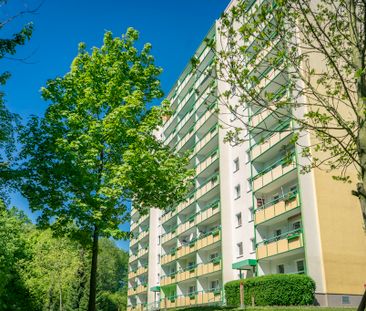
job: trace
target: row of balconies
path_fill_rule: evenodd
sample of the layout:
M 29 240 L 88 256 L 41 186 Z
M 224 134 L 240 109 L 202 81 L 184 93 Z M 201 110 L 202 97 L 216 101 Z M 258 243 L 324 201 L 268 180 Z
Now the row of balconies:
M 209 263 L 205 263 L 207 264 L 201 263 L 196 265 L 174 273 L 167 276 L 163 276 L 161 279 L 160 284 L 162 286 L 173 284 L 177 282 L 181 282 L 193 278 L 198 277 L 219 271 L 222 269 L 221 263 L 221 259 L 222 258 L 218 257 L 214 259 Z
M 267 203 L 263 206 L 257 208 L 255 212 L 255 224 L 258 225 L 269 220 L 279 216 L 283 214 L 300 206 L 300 201 L 298 192 L 290 192 L 275 200 Z
M 147 310 L 146 308 L 146 304 L 137 304 L 134 306 L 129 306 L 127 307 L 127 311 L 143 311 Z
M 136 253 L 132 253 L 129 258 L 129 261 L 130 263 L 136 260 L 141 257 L 142 257 L 148 253 L 148 247 L 144 247 L 146 248 L 140 248 Z
M 220 227 L 210 232 L 206 233 L 199 237 L 191 241 L 186 244 L 174 249 L 168 254 L 162 255 L 161 260 L 161 265 L 169 263 L 187 255 L 195 252 L 199 250 L 215 243 L 221 240 L 221 231 Z
M 166 234 L 162 235 L 162 239 L 161 240 L 162 244 L 163 244 L 172 239 L 177 237 L 181 234 L 193 227 L 208 219 L 217 214 L 220 212 L 220 204 L 219 200 L 215 200 L 214 202 L 210 204 L 207 208 L 193 215 L 188 219 L 186 221 L 175 227 L 169 232 Z
M 303 242 L 303 236 L 302 229 L 298 229 L 284 233 L 279 236 L 274 237 L 270 239 L 265 240 L 257 244 L 257 259 L 262 259 L 291 251 L 303 247 L 304 243 Z
M 294 134 L 292 130 L 291 132 L 290 123 L 286 123 L 288 124 L 285 124 L 275 132 L 268 137 L 262 142 L 252 147 L 251 152 L 251 158 L 253 162 L 258 156 L 259 156 L 288 137 Z
M 128 296 L 140 294 L 148 291 L 147 285 L 148 285 L 146 282 L 145 284 L 141 284 L 135 287 L 132 287 L 128 289 Z
M 252 178 L 253 187 L 253 191 L 256 191 L 261 188 L 291 171 L 296 168 L 296 161 L 295 156 L 292 155 L 291 157 L 286 157 L 281 159 L 270 166 L 260 171 L 257 175 Z
M 197 305 L 211 304 L 218 303 L 222 302 L 222 290 L 218 288 L 213 290 L 209 292 L 196 292 L 189 294 L 185 296 L 177 296 L 169 297 L 161 299 L 160 304 L 160 308 L 164 309 L 173 308 L 187 307 Z
M 149 235 L 149 228 L 148 226 L 142 230 L 138 235 L 137 233 L 137 236 L 132 238 L 130 241 L 130 247 L 134 245 L 138 242 L 143 239 Z
M 133 270 L 128 273 L 128 279 L 131 279 L 143 274 L 147 273 L 148 271 L 148 266 L 146 263 L 146 265 L 136 268 L 138 269 Z
M 136 229 L 138 225 L 144 222 L 149 216 L 149 214 L 145 214 L 147 215 L 140 216 L 140 217 L 136 219 L 136 221 L 131 222 L 131 226 L 130 231 L 132 231 Z M 131 218 L 136 218 L 137 213 L 138 213 L 136 209 L 135 209 L 132 211 Z

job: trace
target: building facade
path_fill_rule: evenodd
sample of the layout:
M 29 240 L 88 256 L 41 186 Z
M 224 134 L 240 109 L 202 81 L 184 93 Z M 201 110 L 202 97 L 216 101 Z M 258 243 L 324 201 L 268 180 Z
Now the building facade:
M 226 282 L 241 278 L 280 273 L 297 273 L 310 275 L 316 282 L 316 297 L 319 305 L 356 305 L 360 299 L 366 279 L 366 240 L 362 227 L 361 214 L 357 200 L 350 195 L 350 186 L 333 181 L 330 175 L 316 170 L 307 174 L 300 174 L 300 167 L 306 160 L 301 157 L 299 148 L 289 142 L 293 135 L 291 118 L 275 118 L 273 113 L 253 108 L 248 121 L 251 125 L 247 141 L 235 147 L 223 142 L 229 126 L 239 121 L 217 100 L 217 95 L 227 90 L 225 83 L 217 79 L 213 51 L 203 42 L 194 55 L 199 60 L 197 69 L 188 64 L 167 97 L 171 103 L 173 114 L 165 123 L 160 134 L 165 143 L 180 152 L 190 151 L 190 168 L 195 170 L 195 184 L 185 201 L 167 211 L 151 210 L 149 214 L 144 216 L 132 209 L 131 231 L 135 237 L 130 243 L 128 310 L 145 310 L 225 303 L 223 288 Z M 275 68 L 264 68 L 259 83 L 276 94 L 275 101 L 289 95 L 283 87 L 286 78 Z M 217 30 L 219 20 L 208 33 L 206 39 L 216 40 L 216 48 L 220 49 Z M 310 145 L 312 137 L 302 135 L 300 145 Z M 270 55 L 270 48 L 262 53 L 263 60 Z M 258 130 L 264 126 L 270 130 L 266 132 Z M 227 9 L 237 2 L 232 0 Z

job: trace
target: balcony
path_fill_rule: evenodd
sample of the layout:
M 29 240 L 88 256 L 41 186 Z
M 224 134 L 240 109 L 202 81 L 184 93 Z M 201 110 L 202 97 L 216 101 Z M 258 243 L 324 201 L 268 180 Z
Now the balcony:
M 177 231 L 177 235 L 179 235 L 184 232 L 195 226 L 196 222 L 195 221 L 196 214 L 193 214 L 190 218 L 178 226 Z
M 296 160 L 294 156 L 291 156 L 291 158 L 286 157 L 276 162 L 270 166 L 260 171 L 257 175 L 252 178 L 253 186 L 253 191 L 256 191 L 285 175 L 290 172 L 296 169 Z
M 146 309 L 146 308 L 145 304 L 138 304 L 134 306 L 129 306 L 127 307 L 127 311 L 145 311 Z
M 136 289 L 136 294 L 141 294 L 145 292 L 147 292 L 147 283 L 143 284 L 140 284 Z
M 219 213 L 220 211 L 220 202 L 219 200 L 215 200 L 213 203 L 209 204 L 208 205 L 207 207 L 202 210 L 201 211 L 196 217 L 196 224 L 198 224 L 206 220 Z
M 171 208 L 171 209 L 165 211 L 162 215 L 160 219 L 160 223 L 162 224 L 169 220 L 170 219 L 174 216 L 176 212 L 175 208 Z
M 216 229 L 204 234 L 200 237 L 197 240 L 197 250 L 204 248 L 217 242 L 221 241 L 221 229 L 220 227 L 216 228 Z
M 165 298 L 161 299 L 160 307 L 163 309 L 174 308 L 186 307 L 196 305 L 213 304 L 222 302 L 222 289 L 212 289 L 211 291 L 203 292 L 195 292 L 190 294 Z
M 167 242 L 176 237 L 177 233 L 177 226 L 174 226 L 174 227 L 170 229 L 170 231 L 162 235 L 161 239 L 161 243 L 163 244 Z
M 160 282 L 160 286 L 165 286 L 173 284 L 176 282 L 177 278 L 176 279 L 177 272 L 174 272 L 167 275 L 163 276 L 162 275 Z
M 197 176 L 207 168 L 211 166 L 211 164 L 215 163 L 219 158 L 219 154 L 218 150 L 215 150 L 213 153 L 209 154 L 209 156 L 199 163 L 196 167 L 196 176 Z
M 162 265 L 172 262 L 172 261 L 176 260 L 177 256 L 177 250 L 176 248 L 172 248 L 174 249 L 168 253 L 165 253 L 167 254 L 161 256 L 161 265 Z
M 177 253 L 177 259 L 185 256 L 191 254 L 196 251 L 196 240 L 193 240 L 189 242 L 179 247 L 178 246 Z
M 193 137 L 195 133 L 194 130 L 194 126 L 192 126 L 188 131 L 188 132 L 183 138 L 179 140 L 175 147 L 178 151 Z
M 277 255 L 281 254 L 298 249 L 303 248 L 303 236 L 302 229 L 298 229 L 296 230 L 290 231 L 273 238 L 265 240 L 257 245 L 257 258 L 258 260 L 267 258 L 268 257 Z
M 187 196 L 187 199 L 183 202 L 180 203 L 177 208 L 177 213 L 179 213 L 187 207 L 191 205 L 191 204 L 195 202 L 195 191 L 191 191 Z
M 139 267 L 135 273 L 135 276 L 138 276 L 144 274 L 148 272 L 148 266 L 146 263 L 146 265 Z
M 251 157 L 252 161 L 256 160 L 256 159 L 268 150 L 278 145 L 278 149 L 282 148 L 281 147 L 279 143 L 283 141 L 282 145 L 286 142 L 288 143 L 293 134 L 292 130 L 291 132 L 290 124 L 284 124 L 281 128 L 275 129 L 276 132 L 272 134 L 268 137 L 261 143 L 257 144 L 251 148 Z M 280 150 L 273 150 L 273 153 L 280 151 Z M 284 139 L 288 138 L 286 141 Z
M 288 212 L 295 209 L 300 206 L 299 194 L 295 192 L 291 192 L 293 193 L 288 193 L 277 199 L 257 208 L 255 214 L 255 224 L 258 225 Z
M 212 258 L 211 262 L 204 264 L 199 264 L 196 270 L 197 270 L 196 275 L 198 277 L 208 274 L 216 272 L 221 270 L 222 268 L 222 262 L 220 257 L 218 257 L 213 259 Z
M 205 147 L 213 138 L 217 136 L 218 132 L 218 127 L 216 124 L 215 126 L 211 128 L 207 134 L 197 143 L 194 149 L 194 153 L 196 154 L 197 153 Z
M 217 173 L 212 176 L 208 178 L 207 177 L 207 181 L 197 189 L 196 195 L 196 199 L 198 199 L 219 185 L 219 173 L 218 175 Z

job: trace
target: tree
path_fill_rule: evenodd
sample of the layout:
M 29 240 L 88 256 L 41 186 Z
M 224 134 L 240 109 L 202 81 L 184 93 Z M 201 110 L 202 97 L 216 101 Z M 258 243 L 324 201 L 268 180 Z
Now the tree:
M 151 107 L 150 103 L 163 96 L 158 78 L 162 70 L 154 65 L 154 60 L 150 53 L 151 45 L 146 43 L 140 52 L 135 46 L 139 33 L 131 27 L 122 38 L 113 38 L 111 32 L 106 32 L 103 46 L 88 53 L 84 44 L 80 44 L 78 54 L 72 63 L 70 71 L 64 76 L 48 81 L 46 87 L 42 89 L 42 97 L 51 103 L 42 119 L 32 118 L 22 133 L 20 138 L 23 145 L 20 157 L 22 162 L 20 169 L 23 173 L 21 191 L 28 200 L 31 208 L 42 212 L 39 221 L 40 225 L 50 226 L 58 234 L 69 234 L 83 243 L 91 244 L 92 252 L 89 302 L 88 311 L 95 311 L 98 249 L 98 241 L 100 237 L 126 238 L 128 234 L 119 230 L 119 225 L 129 220 L 128 205 L 132 200 L 141 213 L 146 213 L 149 207 L 165 208 L 178 201 L 182 200 L 190 185 L 191 172 L 185 169 L 189 158 L 175 154 L 156 137 L 156 131 L 162 124 L 162 118 L 169 112 L 166 104 Z
M 18 118 L 18 116 L 10 112 L 5 105 L 4 96 L 4 92 L 0 90 L 0 167 L 0 186 L 2 191 L 0 194 L 4 199 L 4 194 L 5 188 L 12 179 L 14 177 L 10 169 L 10 163 L 15 146 L 15 141 L 14 137 L 15 131 L 14 129 Z M 27 40 L 29 40 L 33 31 L 33 25 L 30 22 L 22 27 L 22 29 L 8 38 L 0 38 L 0 60 L 10 55 L 15 55 L 17 47 L 25 44 Z M 19 16 L 27 13 L 31 13 L 33 11 L 22 11 L 15 15 L 7 18 L 1 18 L 0 23 L 0 30 L 3 30 L 3 28 Z M 10 76 L 10 72 L 0 73 L 0 86 L 4 86 Z M 5 0 L 0 0 L 0 9 L 8 2 Z
M 26 241 L 25 234 L 29 232 L 29 222 L 22 213 L 15 209 L 6 209 L 4 204 L 0 199 L 0 310 L 33 310 L 33 305 L 30 293 L 23 282 L 21 270 L 22 261 L 28 260 L 29 256 Z
M 247 131 L 258 138 L 283 130 L 269 126 L 266 122 L 260 127 L 253 127 L 251 117 L 272 114 L 280 128 L 289 119 L 295 132 L 292 142 L 301 148 L 302 156 L 308 158 L 308 165 L 303 166 L 303 173 L 315 168 L 331 171 L 334 179 L 350 183 L 357 180 L 355 189 L 352 193 L 359 198 L 364 225 L 366 226 L 366 57 L 366 2 L 357 0 L 319 0 L 315 1 L 303 0 L 278 0 L 258 2 L 246 0 L 238 2 L 222 16 L 218 32 L 217 67 L 218 78 L 227 84 L 229 90 L 220 94 L 220 100 L 223 106 L 236 116 L 239 124 L 231 128 L 226 139 L 231 142 L 238 143 L 248 140 Z M 273 79 L 273 89 L 267 88 L 260 82 L 270 74 Z M 304 133 L 312 136 L 311 145 L 302 144 L 301 137 Z M 214 42 L 207 40 L 208 45 L 215 49 Z M 360 310 L 365 308 L 365 295 Z
M 64 305 L 71 297 L 67 296 L 69 289 L 71 283 L 75 281 L 78 269 L 81 264 L 78 255 L 80 247 L 75 243 L 64 237 L 54 238 L 50 230 L 37 230 L 34 228 L 28 236 L 28 250 L 30 257 L 27 261 L 23 263 L 22 275 L 25 285 L 32 295 L 35 302 L 35 309 L 40 310 L 64 310 Z
M 307 1 L 276 0 L 254 5 L 255 1 L 241 1 L 222 16 L 219 29 L 219 47 L 216 51 L 217 58 L 218 78 L 226 83 L 230 91 L 223 92 L 220 96 L 221 103 L 233 113 L 241 124 L 231 129 L 226 139 L 231 142 L 242 142 L 248 138 L 243 135 L 256 129 L 258 137 L 265 133 L 272 133 L 278 131 L 265 124 L 261 128 L 251 126 L 250 118 L 254 115 L 267 112 L 272 113 L 279 123 L 283 119 L 293 119 L 295 131 L 310 133 L 315 139 L 311 146 L 301 145 L 303 156 L 309 158 L 309 165 L 303 167 L 304 172 L 316 167 L 334 171 L 335 179 L 347 182 L 352 182 L 347 169 L 354 168 L 358 171 L 358 181 L 356 189 L 353 194 L 359 196 L 363 217 L 366 225 L 366 148 L 365 97 L 366 93 L 365 64 L 366 47 L 365 30 L 366 22 L 365 17 L 366 7 L 363 1 L 345 0 L 329 1 L 331 0 Z M 280 78 L 275 81 L 275 92 L 261 86 L 261 81 L 272 70 L 276 70 Z M 300 144 L 298 134 L 292 142 Z M 208 45 L 215 49 L 213 42 L 208 40 Z

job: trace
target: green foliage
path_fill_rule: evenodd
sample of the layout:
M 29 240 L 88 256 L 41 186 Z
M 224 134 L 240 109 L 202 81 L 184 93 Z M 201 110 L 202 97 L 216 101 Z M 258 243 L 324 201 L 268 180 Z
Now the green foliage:
M 148 108 L 148 103 L 162 96 L 158 76 L 162 70 L 154 65 L 154 60 L 150 53 L 151 46 L 147 43 L 140 52 L 134 45 L 139 36 L 137 30 L 129 29 L 122 38 L 113 38 L 110 32 L 105 33 L 104 44 L 101 48 L 93 48 L 90 55 L 86 50 L 84 44 L 80 45 L 79 55 L 73 61 L 70 72 L 63 77 L 48 81 L 46 87 L 41 90 L 43 98 L 52 102 L 42 119 L 33 118 L 22 132 L 21 140 L 24 145 L 20 157 L 25 161 L 21 168 L 24 173 L 22 192 L 28 198 L 31 208 L 42 212 L 39 222 L 47 226 L 52 218 L 52 228 L 61 233 L 69 232 L 77 228 L 77 236 L 85 241 L 90 239 L 96 227 L 100 236 L 127 237 L 119 229 L 119 225 L 130 218 L 125 204 L 132 199 L 140 210 L 152 207 L 165 208 L 175 202 L 181 200 L 188 187 L 187 179 L 189 175 L 184 168 L 188 160 L 175 155 L 154 136 L 155 131 L 162 123 L 162 118 L 166 110 L 165 106 Z
M 6 198 L 6 191 L 9 184 L 14 178 L 15 176 L 11 169 L 11 162 L 13 159 L 13 153 L 15 149 L 15 130 L 18 120 L 18 116 L 9 111 L 5 104 L 4 97 L 4 92 L 0 89 L 0 198 Z M 16 52 L 16 48 L 25 44 L 27 40 L 29 40 L 33 31 L 33 26 L 31 23 L 25 25 L 20 31 L 10 36 L 10 38 L 0 38 L 0 60 L 9 55 L 14 55 Z M 2 72 L 0 75 L 0 87 L 4 86 L 10 76 L 10 72 Z M 6 25 L 12 21 L 12 18 L 8 19 L 2 18 L 0 21 L 0 30 L 2 30 Z M 6 5 L 6 1 L 0 1 L 0 6 Z
M 21 267 L 23 262 L 28 260 L 29 256 L 27 248 L 26 235 L 29 231 L 29 225 L 27 220 L 24 215 L 15 209 L 6 209 L 2 201 L 0 199 L 0 311 L 5 310 L 10 311 L 33 310 L 32 300 L 29 291 L 24 283 L 22 276 L 22 271 Z
M 303 275 L 272 275 L 257 277 L 229 282 L 225 284 L 225 294 L 228 306 L 240 306 L 240 283 L 243 282 L 245 295 L 245 305 L 251 305 L 251 300 L 254 296 L 255 304 L 257 306 L 279 306 L 302 305 L 309 305 L 314 302 L 315 282 L 310 277 Z

